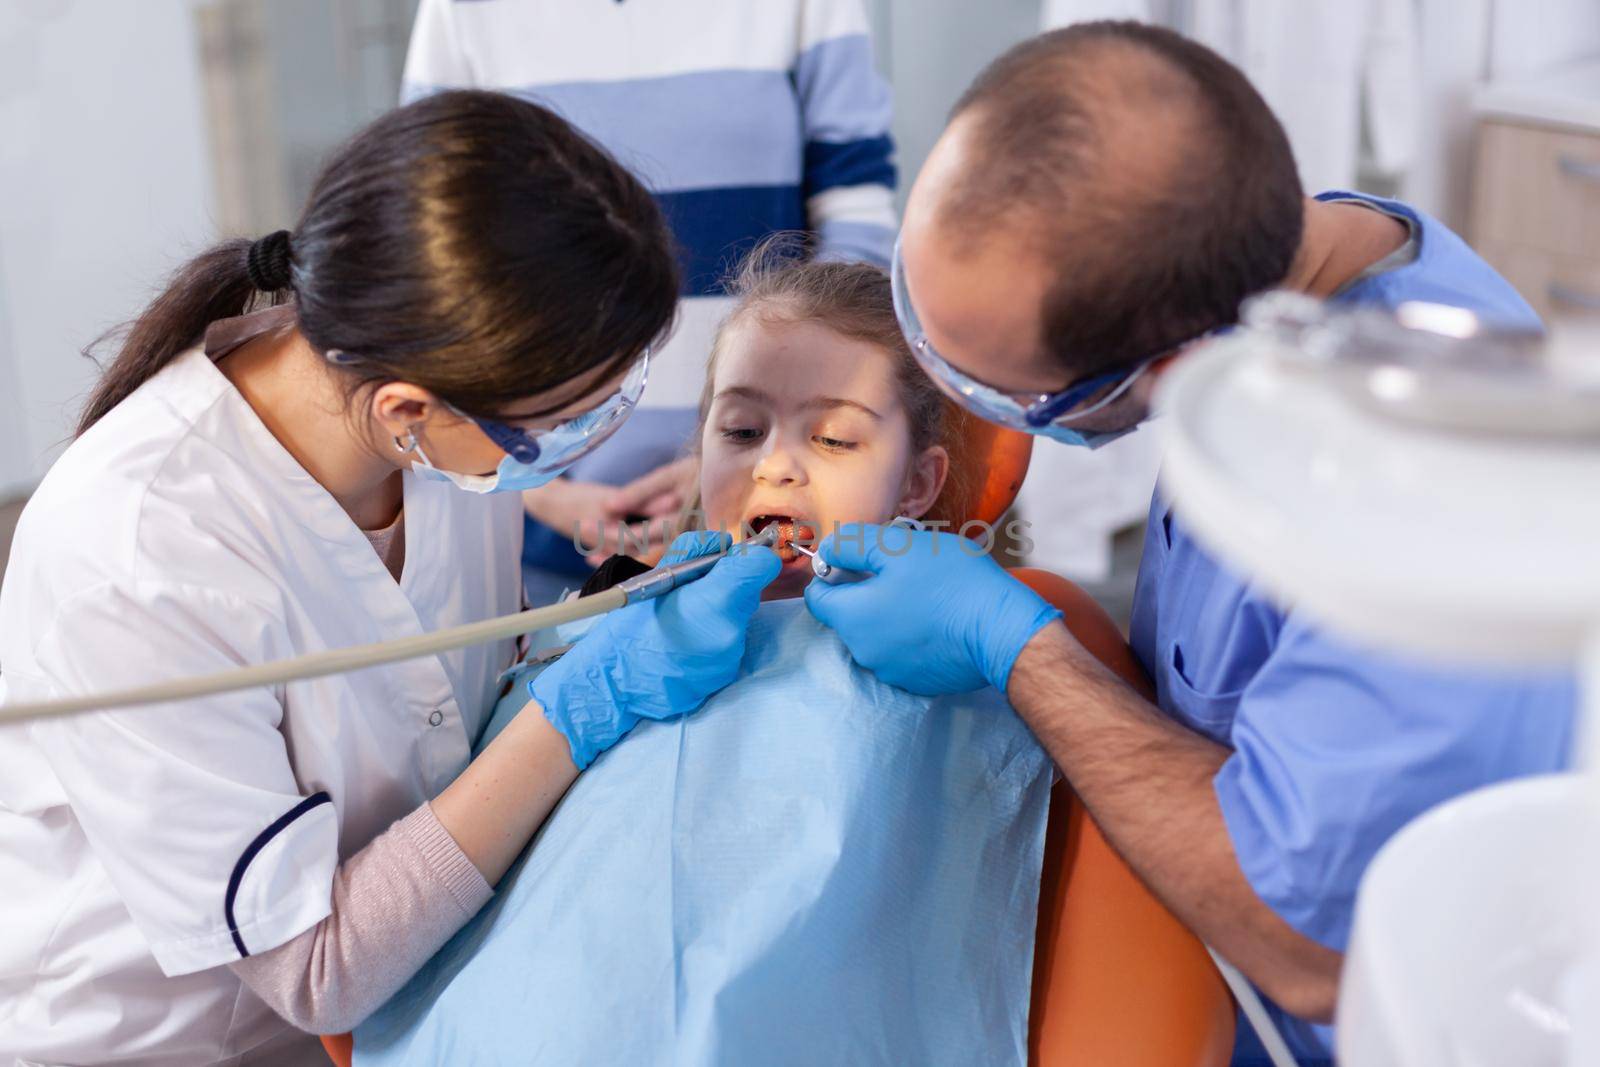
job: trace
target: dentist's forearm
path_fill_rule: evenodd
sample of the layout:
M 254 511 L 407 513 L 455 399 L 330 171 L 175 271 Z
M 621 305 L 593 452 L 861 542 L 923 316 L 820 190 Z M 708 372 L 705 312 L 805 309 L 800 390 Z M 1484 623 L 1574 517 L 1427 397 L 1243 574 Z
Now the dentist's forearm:
M 434 815 L 491 885 L 497 884 L 579 774 L 566 739 L 549 723 L 537 703 L 531 701 L 432 803 Z
M 314 926 L 272 949 L 255 944 L 253 953 L 229 965 L 234 974 L 284 1019 L 305 1032 L 329 1034 L 348 1032 L 391 997 L 441 946 L 490 899 L 491 889 L 425 803 L 339 865 L 334 874 L 329 914 Z
M 1109 841 L 1176 916 L 1291 1013 L 1318 1021 L 1331 1019 L 1342 955 L 1300 935 L 1255 894 L 1239 865 L 1211 783 L 1230 751 L 1169 719 L 1088 653 L 1060 623 L 1051 623 L 1034 636 L 1018 658 L 1008 681 L 1008 697 L 1060 768 Z

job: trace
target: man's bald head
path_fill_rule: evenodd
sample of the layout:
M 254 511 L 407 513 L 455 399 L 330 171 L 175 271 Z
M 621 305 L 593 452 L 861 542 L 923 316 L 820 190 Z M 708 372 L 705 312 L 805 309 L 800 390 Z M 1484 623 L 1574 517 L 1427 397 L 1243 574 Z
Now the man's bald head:
M 940 246 L 964 257 L 992 262 L 1001 248 L 1019 265 L 1037 265 L 1042 303 L 1036 336 L 1044 354 L 1077 378 L 1142 359 L 1235 319 L 1242 298 L 1283 280 L 1301 239 L 1303 196 L 1292 154 L 1280 124 L 1242 74 L 1213 52 L 1174 33 L 1137 22 L 1084 23 L 1030 39 L 990 64 L 962 97 L 908 209 L 908 226 L 932 224 Z

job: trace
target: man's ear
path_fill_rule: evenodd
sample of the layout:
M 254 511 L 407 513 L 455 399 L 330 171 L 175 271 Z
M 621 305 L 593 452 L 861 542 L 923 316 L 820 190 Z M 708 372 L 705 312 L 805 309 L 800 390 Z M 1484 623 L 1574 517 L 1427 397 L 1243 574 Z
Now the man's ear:
M 897 513 L 912 518 L 921 518 L 932 506 L 937 499 L 949 474 L 950 459 L 945 447 L 938 445 L 933 445 L 926 448 L 912 460 L 900 500 L 897 505 Z

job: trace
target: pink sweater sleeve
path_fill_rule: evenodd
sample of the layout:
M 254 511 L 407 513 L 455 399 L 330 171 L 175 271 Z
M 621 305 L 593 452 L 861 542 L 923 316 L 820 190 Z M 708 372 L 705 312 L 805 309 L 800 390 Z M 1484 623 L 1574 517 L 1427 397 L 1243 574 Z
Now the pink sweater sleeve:
M 317 925 L 280 946 L 230 964 L 231 969 L 256 995 L 297 1028 L 313 1033 L 335 1035 L 352 1029 L 398 990 L 493 894 L 490 886 L 425 803 L 340 865 L 334 876 L 331 913 Z

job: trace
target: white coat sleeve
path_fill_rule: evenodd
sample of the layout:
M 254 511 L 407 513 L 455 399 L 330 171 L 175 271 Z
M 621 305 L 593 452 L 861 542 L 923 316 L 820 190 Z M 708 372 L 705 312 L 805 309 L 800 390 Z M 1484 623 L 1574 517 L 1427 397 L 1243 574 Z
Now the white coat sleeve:
M 171 977 L 221 965 L 283 943 L 327 916 L 338 854 L 338 821 L 328 794 L 299 788 L 279 725 L 283 711 L 279 692 L 258 689 L 145 708 L 113 710 L 31 723 L 32 736 L 62 786 L 73 815 L 163 971 Z M 31 674 L 54 697 L 68 697 L 258 663 L 293 653 L 284 627 L 269 609 L 210 587 L 145 581 L 131 586 L 98 585 L 62 602 L 35 648 Z
M 454 88 L 472 88 L 478 84 L 467 54 L 462 45 L 452 8 L 452 0 L 422 0 L 417 10 L 402 77 L 400 101 L 403 105 L 438 91 Z

